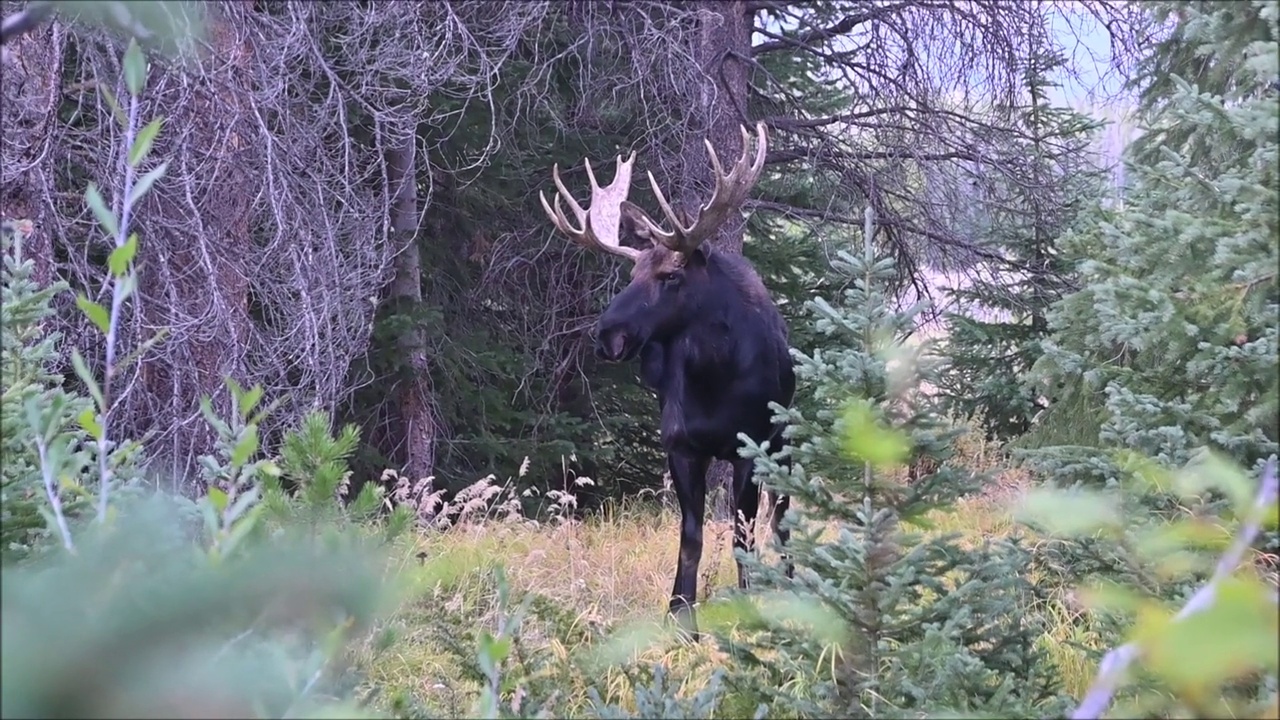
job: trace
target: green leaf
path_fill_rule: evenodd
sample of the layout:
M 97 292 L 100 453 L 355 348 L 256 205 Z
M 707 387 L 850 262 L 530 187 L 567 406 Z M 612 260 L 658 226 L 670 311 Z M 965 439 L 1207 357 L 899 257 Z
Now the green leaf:
M 104 409 L 104 398 L 101 390 L 97 382 L 77 348 L 72 348 L 72 361 L 73 367 L 77 375 L 88 389 L 92 397 L 100 409 Z
M 78 416 L 78 421 L 83 428 L 94 438 L 100 440 L 102 436 L 102 426 L 97 421 L 93 408 L 85 408 Z
M 610 633 L 607 639 L 600 643 L 591 645 L 580 651 L 582 662 L 589 668 L 600 671 L 610 667 L 623 665 L 633 662 L 644 652 L 672 639 L 674 635 L 672 626 L 646 620 L 629 623 Z
M 1129 588 L 1112 582 L 1102 582 L 1093 586 L 1082 588 L 1078 594 L 1079 600 L 1086 606 L 1096 610 L 1132 615 L 1151 605 L 1151 601 Z
M 128 198 L 131 205 L 136 204 L 166 172 L 168 163 L 167 159 L 159 165 L 148 172 L 136 181 L 129 193 Z
M 207 493 L 209 500 L 216 512 L 220 513 L 226 508 L 228 501 L 228 497 L 226 492 L 215 486 L 209 488 Z
M 233 377 L 227 376 L 224 381 L 224 384 L 228 389 L 234 401 L 238 404 L 244 392 L 240 384 Z
M 131 38 L 123 58 L 123 66 L 126 84 L 131 95 L 135 97 L 139 96 L 145 87 L 147 72 L 147 61 L 135 37 Z
M 1213 551 L 1215 555 L 1226 549 L 1232 539 L 1232 534 L 1228 529 L 1202 519 L 1193 518 L 1185 520 L 1174 521 L 1135 531 L 1134 546 L 1141 555 L 1154 561 L 1158 561 L 1169 554 L 1178 553 L 1188 549 Z
M 105 201 L 99 192 L 95 183 L 90 182 L 85 193 L 86 201 L 99 223 L 110 237 L 114 238 L 119 235 L 119 222 L 115 215 L 107 206 Z
M 115 291 L 119 293 L 122 302 L 135 294 L 137 285 L 137 278 L 136 274 L 127 274 L 117 278 Z
M 1173 483 L 1172 473 L 1155 461 L 1131 450 L 1120 450 L 1114 453 L 1115 462 L 1118 468 L 1127 473 L 1132 481 L 1138 489 L 1153 493 L 1160 493 L 1167 492 Z
M 795 593 L 785 592 L 777 592 L 763 597 L 764 605 L 761 612 L 774 623 L 789 623 L 799 627 L 802 632 L 825 644 L 843 644 L 847 638 L 847 628 L 841 617 L 830 607 L 817 598 L 805 598 Z
M 863 400 L 856 400 L 847 404 L 843 416 L 843 444 L 845 452 L 853 459 L 863 461 L 877 467 L 887 468 L 899 465 L 906 460 L 910 452 L 911 446 L 906 434 L 882 424 L 869 403 Z
M 254 407 L 256 407 L 263 395 L 263 390 L 260 385 L 256 385 L 246 391 L 242 394 L 238 401 L 242 418 L 247 419 Z
M 77 295 L 76 304 L 104 334 L 108 334 L 110 327 L 110 323 L 108 311 L 97 303 L 89 299 L 82 293 Z
M 234 502 L 226 513 L 226 518 L 227 522 L 234 522 L 249 509 L 259 499 L 259 488 L 254 486 L 238 496 Z
M 489 669 L 497 668 L 509 655 L 512 643 L 509 637 L 496 638 L 487 631 L 481 633 L 479 656 L 481 665 Z
M 136 233 L 131 233 L 125 244 L 113 249 L 108 259 L 108 266 L 114 276 L 121 277 L 125 275 L 130 264 L 136 255 L 138 244 L 138 237 Z
M 207 422 L 220 434 L 225 435 L 230 433 L 230 428 L 218 416 L 214 410 L 210 399 L 208 395 L 203 395 L 200 399 L 199 403 L 202 414 Z
M 1203 611 L 1186 617 L 1181 622 L 1170 622 L 1154 614 L 1134 630 L 1143 649 L 1147 666 L 1171 684 L 1176 692 L 1193 693 L 1211 692 L 1225 683 L 1259 672 L 1275 672 L 1278 663 L 1276 638 L 1280 624 L 1266 587 L 1258 579 L 1226 578 L 1218 584 L 1212 605 Z
M 258 516 L 255 512 L 252 512 L 233 524 L 227 536 L 221 543 L 221 549 L 224 556 L 232 554 L 236 549 L 254 530 L 258 520 Z
M 245 428 L 243 435 L 236 445 L 232 453 L 231 460 L 232 466 L 240 466 L 246 463 L 253 453 L 257 451 L 259 444 L 258 437 L 257 426 L 251 425 Z
M 122 129 L 128 127 L 128 120 L 126 115 L 114 94 L 108 86 L 104 83 L 98 83 L 97 87 L 99 91 L 108 105 L 114 117 L 120 125 Z
M 1174 478 L 1174 488 L 1185 498 L 1199 495 L 1209 490 L 1218 491 L 1230 499 L 1234 512 L 1239 516 L 1246 516 L 1253 503 L 1254 495 L 1253 482 L 1236 464 L 1216 453 L 1207 452 L 1186 465 Z
M 154 119 L 140 130 L 128 154 L 128 164 L 136 168 L 149 154 L 155 139 L 163 126 L 164 119 L 163 116 Z
M 1045 489 L 1038 489 L 1029 492 L 1023 497 L 1015 511 L 1015 517 L 1022 522 L 1035 524 L 1056 535 L 1064 536 L 1087 535 L 1105 527 L 1115 527 L 1121 522 L 1115 500 L 1101 493 L 1083 490 L 1068 491 Z

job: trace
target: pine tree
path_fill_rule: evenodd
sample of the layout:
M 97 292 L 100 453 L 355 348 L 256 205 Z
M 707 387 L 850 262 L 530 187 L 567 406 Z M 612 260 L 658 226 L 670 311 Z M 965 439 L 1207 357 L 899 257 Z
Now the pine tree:
M 1152 473 L 1134 473 L 1133 455 L 1169 469 L 1190 466 L 1212 449 L 1256 474 L 1278 449 L 1280 311 L 1277 168 L 1280 107 L 1273 85 L 1280 62 L 1275 26 L 1280 2 L 1162 3 L 1152 7 L 1157 16 L 1178 13 L 1182 17 L 1170 41 L 1157 47 L 1146 63 L 1167 73 L 1148 76 L 1142 116 L 1144 140 L 1127 153 L 1127 185 L 1122 204 L 1098 211 L 1092 221 L 1063 239 L 1063 251 L 1079 269 L 1081 289 L 1067 296 L 1049 312 L 1051 334 L 1029 379 L 1044 386 L 1072 387 L 1077 404 L 1065 416 L 1089 409 L 1093 431 L 1065 443 L 1054 426 L 1042 428 L 1039 446 L 1016 452 L 1053 485 L 1120 486 L 1126 492 L 1113 496 L 1127 505 L 1122 537 L 1095 537 L 1047 545 L 1041 561 L 1072 583 L 1117 582 L 1180 605 L 1207 577 L 1205 567 L 1170 574 L 1130 550 L 1158 536 L 1167 517 L 1197 517 L 1208 527 L 1230 510 L 1227 494 L 1211 490 L 1180 498 L 1167 484 L 1144 482 Z M 1267 39 L 1239 49 L 1235 30 L 1241 26 L 1266 29 Z M 1280 546 L 1273 529 L 1258 544 L 1273 554 Z M 1255 695 L 1257 688 L 1245 686 L 1234 700 Z M 1199 47 L 1198 53 L 1174 52 L 1187 47 Z M 1177 62 L 1195 56 L 1190 66 Z
M 896 311 L 882 290 L 894 275 L 893 260 L 872 255 L 869 242 L 863 257 L 841 251 L 835 267 L 852 282 L 835 305 L 819 298 L 808 304 L 821 345 L 809 354 L 795 351 L 802 392 L 816 398 L 810 407 L 777 411 L 788 420 L 790 466 L 785 468 L 758 446 L 748 445 L 744 452 L 757 458 L 757 481 L 793 498 L 785 523 L 794 528 L 785 552 L 796 567 L 793 580 L 780 568 L 746 556 L 756 587 L 818 600 L 849 633 L 835 653 L 828 640 L 799 633 L 771 612 L 756 613 L 747 627 L 748 640 L 721 638 L 726 649 L 748 669 L 730 677 L 738 691 L 770 706 L 772 715 L 859 717 L 915 716 L 921 709 L 1024 712 L 1054 696 L 1053 682 L 1033 645 L 1041 630 L 1023 621 L 1036 590 L 1025 578 L 1026 551 L 1014 540 L 990 540 L 975 549 L 962 548 L 954 537 L 919 533 L 927 511 L 949 505 L 979 484 L 981 478 L 956 467 L 951 456 L 956 430 L 947 424 L 933 400 L 910 396 L 910 367 L 923 380 L 936 378 L 936 362 L 922 349 L 905 353 L 896 343 L 909 332 L 923 306 Z M 878 462 L 896 455 L 914 472 L 892 471 Z M 831 667 L 836 671 L 813 674 L 814 666 Z
M 1135 452 L 1170 467 L 1180 467 L 1209 447 L 1256 471 L 1277 450 L 1280 391 L 1276 372 L 1280 294 L 1277 283 L 1277 160 L 1278 105 L 1275 84 L 1280 57 L 1275 27 L 1280 5 L 1273 1 L 1243 3 L 1159 3 L 1152 9 L 1158 16 L 1181 16 L 1172 38 L 1154 51 L 1146 64 L 1165 73 L 1149 76 L 1144 93 L 1144 142 L 1128 154 L 1130 184 L 1120 208 L 1096 214 L 1096 219 L 1064 240 L 1064 250 L 1078 266 L 1081 286 L 1050 312 L 1052 332 L 1032 379 L 1046 385 L 1079 384 L 1099 400 L 1098 434 L 1088 445 Z M 1056 445 L 1031 451 L 1026 455 L 1060 483 L 1110 483 L 1125 477 L 1120 466 L 1091 447 Z M 1266 37 L 1241 48 L 1236 37 L 1239 26 Z M 1192 64 L 1179 48 L 1199 47 Z
M 23 254 L 22 242 L 29 227 L 22 221 L 5 220 L 0 237 L 0 252 L 3 256 L 3 283 L 0 298 L 0 357 L 0 506 L 0 552 L 6 560 L 22 559 L 38 548 L 53 530 L 47 523 L 48 503 L 35 443 L 42 422 L 57 427 L 67 425 L 83 409 L 89 407 L 88 400 L 68 394 L 61 386 L 61 378 L 51 371 L 60 334 L 47 331 L 43 323 L 53 315 L 52 298 L 67 287 L 61 282 L 42 288 L 33 281 L 34 261 Z M 85 508 L 84 498 L 69 497 L 63 511 L 72 517 Z M 49 417 L 55 396 L 61 398 L 59 414 Z
M 1098 123 L 1069 109 L 1053 106 L 1047 93 L 1057 85 L 1048 76 L 1065 63 L 1060 54 L 1045 51 L 1030 57 L 1024 70 L 1025 105 L 1009 109 L 1018 116 L 1026 138 L 1008 146 L 1004 165 L 1026 164 L 1021 176 L 997 187 L 990 196 L 978 199 L 981 219 L 979 232 L 986 249 L 1002 259 L 983 263 L 968 286 L 951 291 L 952 300 L 963 310 L 948 314 L 947 355 L 950 362 L 939 383 L 948 408 L 959 416 L 977 418 L 990 438 L 1009 439 L 1025 433 L 1044 404 L 1038 393 L 1019 382 L 1041 353 L 1040 342 L 1048 334 L 1047 309 L 1070 289 L 1069 266 L 1054 248 L 1063 232 L 1074 222 L 1089 198 L 1098 198 L 1103 173 L 1088 157 Z

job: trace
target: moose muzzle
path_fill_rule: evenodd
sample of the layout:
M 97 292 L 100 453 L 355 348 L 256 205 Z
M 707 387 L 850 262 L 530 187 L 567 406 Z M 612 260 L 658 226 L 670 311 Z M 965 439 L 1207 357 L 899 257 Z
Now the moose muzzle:
M 624 324 L 612 324 L 608 325 L 600 324 L 597 328 L 594 351 L 597 358 L 613 362 L 621 362 L 629 360 L 635 356 L 640 345 L 635 335 Z

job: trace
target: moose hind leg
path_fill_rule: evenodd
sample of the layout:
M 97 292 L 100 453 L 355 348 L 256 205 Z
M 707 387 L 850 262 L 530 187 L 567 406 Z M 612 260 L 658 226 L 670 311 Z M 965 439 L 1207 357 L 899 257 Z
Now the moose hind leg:
M 790 530 L 784 527 L 782 523 L 786 514 L 789 510 L 791 500 L 788 495 L 775 492 L 768 493 L 774 503 L 771 518 L 771 529 L 779 544 L 781 553 L 781 560 L 784 564 L 784 571 L 787 578 L 794 578 L 794 563 L 785 548 L 790 539 Z M 771 450 L 783 470 L 789 473 L 791 469 L 791 454 L 786 450 L 789 444 L 780 426 L 775 431 L 774 436 L 780 450 L 775 451 Z
M 749 553 L 755 550 L 755 522 L 758 512 L 760 489 L 753 480 L 754 460 L 738 458 L 733 461 L 734 483 L 734 505 L 733 509 L 734 537 L 733 545 L 735 552 L 740 549 Z M 741 560 L 735 559 L 738 575 L 738 587 L 745 590 L 748 586 L 747 571 Z
M 696 636 L 697 630 L 693 608 L 696 598 L 698 571 L 702 553 L 706 487 L 706 475 L 710 458 L 670 454 L 667 460 L 681 512 L 681 528 L 679 553 L 669 610 L 687 631 Z
M 790 538 L 790 530 L 781 525 L 785 514 L 789 510 L 790 502 L 790 497 L 786 495 L 776 495 L 771 521 L 771 528 L 774 535 L 778 540 L 782 550 L 781 560 L 785 565 L 785 573 L 787 578 L 794 578 L 794 564 L 786 552 L 785 548 Z

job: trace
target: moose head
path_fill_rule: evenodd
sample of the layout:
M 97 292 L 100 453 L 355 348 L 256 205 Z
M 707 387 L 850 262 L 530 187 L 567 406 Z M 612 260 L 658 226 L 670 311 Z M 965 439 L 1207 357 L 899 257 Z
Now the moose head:
M 595 353 L 602 359 L 617 362 L 632 360 L 648 342 L 662 341 L 686 329 L 705 303 L 715 300 L 716 285 L 708 279 L 708 249 L 701 247 L 733 213 L 737 212 L 764 168 L 767 146 L 765 127 L 762 122 L 756 125 L 757 142 L 754 157 L 750 155 L 750 138 L 745 127 L 741 128 L 743 155 L 726 175 L 711 142 L 705 141 L 714 173 L 714 193 L 692 219 L 673 210 L 650 171 L 648 177 L 657 202 L 671 229 L 663 227 L 628 199 L 635 152 L 624 161 L 619 155 L 614 181 L 604 188 L 598 184 L 589 159 L 583 159 L 591 190 L 590 208 L 584 209 L 565 187 L 558 174 L 558 164 L 552 168 L 557 191 L 553 207 L 540 191 L 539 195 L 544 209 L 559 232 L 580 245 L 625 258 L 633 263 L 630 283 L 611 302 L 597 323 Z M 648 246 L 641 250 L 621 243 L 624 231 Z M 576 218 L 577 227 L 567 218 L 560 204 L 563 195 Z

